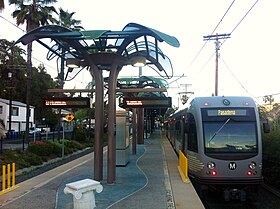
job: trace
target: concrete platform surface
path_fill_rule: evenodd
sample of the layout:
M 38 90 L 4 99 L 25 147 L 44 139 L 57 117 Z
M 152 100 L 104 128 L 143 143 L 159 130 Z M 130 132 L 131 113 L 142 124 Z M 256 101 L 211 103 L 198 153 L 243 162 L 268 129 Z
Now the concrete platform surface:
M 145 139 L 145 144 L 141 145 L 137 145 L 137 154 L 129 156 L 129 163 L 125 166 L 116 168 L 116 182 L 113 184 L 106 184 L 107 166 L 107 149 L 104 147 L 104 180 L 100 181 L 104 190 L 100 193 L 95 194 L 96 202 L 96 208 L 111 208 L 116 209 L 120 208 L 139 209 L 148 209 L 152 208 L 159 209 L 184 209 L 199 209 L 204 207 L 194 189 L 191 183 L 187 184 L 183 182 L 177 168 L 178 164 L 178 159 L 168 140 L 157 130 L 147 139 Z M 93 152 L 86 155 L 54 169 L 18 184 L 19 188 L 6 194 L 0 196 L 0 207 L 4 209 L 29 209 L 33 208 L 48 209 L 73 209 L 73 199 L 72 195 L 67 195 L 63 192 L 65 184 L 88 178 L 93 179 Z

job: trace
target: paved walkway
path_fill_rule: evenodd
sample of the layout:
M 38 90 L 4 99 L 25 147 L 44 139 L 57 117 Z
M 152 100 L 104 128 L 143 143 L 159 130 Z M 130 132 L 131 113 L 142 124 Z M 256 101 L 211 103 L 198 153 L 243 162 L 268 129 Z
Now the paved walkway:
M 178 160 L 168 141 L 164 137 L 162 138 L 159 131 L 152 134 L 150 138 L 146 140 L 144 145 L 137 145 L 137 155 L 130 155 L 129 162 L 126 167 L 117 167 L 116 172 L 116 183 L 108 185 L 105 180 L 100 182 L 103 186 L 103 191 L 96 194 L 96 208 L 111 208 L 116 209 L 120 208 L 139 209 L 146 208 L 166 209 L 179 208 L 195 209 L 204 208 L 197 196 L 191 184 L 184 184 L 181 179 L 177 169 Z M 72 182 L 87 178 L 93 179 L 93 155 L 92 153 L 33 178 L 19 184 L 20 188 L 4 195 L 0 196 L 0 203 L 3 209 L 29 209 L 33 208 L 48 209 L 68 209 L 73 208 L 72 195 L 67 195 L 62 192 L 66 184 Z M 107 162 L 107 153 L 104 149 L 104 162 Z M 104 163 L 104 179 L 106 179 L 106 163 Z

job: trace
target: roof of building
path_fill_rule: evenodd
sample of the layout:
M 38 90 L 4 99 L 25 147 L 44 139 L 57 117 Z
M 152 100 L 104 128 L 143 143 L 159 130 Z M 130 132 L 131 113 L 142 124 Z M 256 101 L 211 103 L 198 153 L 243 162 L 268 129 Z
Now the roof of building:
M 12 101 L 12 104 L 13 106 L 26 107 L 26 104 L 18 101 Z M 0 103 L 3 103 L 9 105 L 9 100 L 0 98 Z M 34 106 L 30 106 L 30 108 L 34 108 Z

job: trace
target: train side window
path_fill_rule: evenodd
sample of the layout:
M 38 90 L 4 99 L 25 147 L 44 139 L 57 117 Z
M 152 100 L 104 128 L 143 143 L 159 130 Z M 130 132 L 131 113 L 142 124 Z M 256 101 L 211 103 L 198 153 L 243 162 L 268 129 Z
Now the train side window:
M 186 130 L 187 149 L 194 152 L 198 152 L 198 148 L 197 135 L 196 125 L 194 117 L 191 113 L 188 113 L 186 123 L 186 127 L 185 132 Z

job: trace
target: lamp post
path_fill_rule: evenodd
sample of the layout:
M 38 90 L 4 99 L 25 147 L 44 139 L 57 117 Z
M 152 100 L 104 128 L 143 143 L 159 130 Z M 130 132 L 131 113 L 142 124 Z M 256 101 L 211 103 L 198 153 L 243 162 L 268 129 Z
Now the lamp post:
M 12 73 L 10 72 L 8 72 L 8 77 L 10 85 L 9 88 L 9 125 L 8 136 L 11 137 L 11 131 L 12 115 L 12 91 L 11 93 L 12 89 Z

